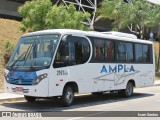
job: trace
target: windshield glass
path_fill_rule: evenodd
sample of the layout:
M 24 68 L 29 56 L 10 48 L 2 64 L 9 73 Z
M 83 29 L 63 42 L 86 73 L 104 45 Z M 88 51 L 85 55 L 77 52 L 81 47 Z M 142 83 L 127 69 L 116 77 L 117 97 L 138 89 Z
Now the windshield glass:
M 15 69 L 22 68 L 39 68 L 48 67 L 50 66 L 53 55 L 57 46 L 58 41 L 59 39 L 59 35 L 40 35 L 42 36 L 37 36 L 25 37 L 21 38 L 14 51 L 7 65 L 8 68 L 17 68 Z

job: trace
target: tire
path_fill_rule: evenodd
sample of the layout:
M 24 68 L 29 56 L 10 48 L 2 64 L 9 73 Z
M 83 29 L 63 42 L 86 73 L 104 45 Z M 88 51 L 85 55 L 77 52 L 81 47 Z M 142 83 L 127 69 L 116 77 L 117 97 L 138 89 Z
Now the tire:
M 102 95 L 104 93 L 102 92 L 93 92 L 92 95 Z
M 133 88 L 134 90 L 133 85 L 131 82 L 128 82 L 126 88 L 126 89 L 120 90 L 119 89 L 118 94 L 123 97 L 127 97 L 127 98 L 132 96 L 133 94 Z
M 72 87 L 68 86 L 66 86 L 63 91 L 63 96 L 62 94 L 61 100 L 62 106 L 67 107 L 71 106 L 74 100 L 74 92 Z
M 24 96 L 25 100 L 28 102 L 35 102 L 36 101 L 36 97 L 26 96 Z

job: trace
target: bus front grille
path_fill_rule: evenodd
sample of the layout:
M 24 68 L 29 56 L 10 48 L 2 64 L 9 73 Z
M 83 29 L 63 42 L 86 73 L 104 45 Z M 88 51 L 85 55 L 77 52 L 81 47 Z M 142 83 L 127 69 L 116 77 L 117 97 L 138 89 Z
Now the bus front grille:
M 19 85 L 32 85 L 32 83 L 33 79 L 10 79 L 10 83 L 12 84 Z

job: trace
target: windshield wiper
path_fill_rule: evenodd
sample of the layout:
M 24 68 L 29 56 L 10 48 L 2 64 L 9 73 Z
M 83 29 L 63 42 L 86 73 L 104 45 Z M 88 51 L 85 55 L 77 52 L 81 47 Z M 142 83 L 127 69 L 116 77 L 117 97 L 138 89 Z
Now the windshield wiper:
M 25 64 L 31 51 L 35 46 L 35 42 L 36 40 L 35 38 L 34 42 L 31 47 L 27 50 L 28 52 L 26 54 L 25 58 L 26 58 L 24 63 L 23 66 L 23 68 Z M 34 68 L 33 65 L 33 57 L 32 55 L 31 64 L 31 68 L 33 69 Z M 33 50 L 33 52 L 34 52 L 34 51 Z
M 19 61 L 23 61 L 25 60 L 20 60 L 24 55 L 25 57 L 28 51 L 31 47 L 33 45 L 30 45 L 26 51 L 21 54 L 23 55 L 21 55 L 9 66 L 7 67 L 12 67 Z
M 24 64 L 25 65 L 27 60 L 32 48 L 33 48 L 33 44 L 31 48 L 31 45 L 27 50 L 27 52 L 25 56 L 25 61 L 23 65 L 24 68 Z

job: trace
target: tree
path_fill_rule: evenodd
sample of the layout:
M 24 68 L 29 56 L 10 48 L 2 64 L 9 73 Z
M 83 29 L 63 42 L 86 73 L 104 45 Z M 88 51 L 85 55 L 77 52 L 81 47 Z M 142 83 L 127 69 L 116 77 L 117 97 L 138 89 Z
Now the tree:
M 60 6 L 54 5 L 50 11 L 46 16 L 46 20 L 45 23 L 47 28 L 61 28 L 74 29 L 89 30 L 89 27 L 84 25 L 82 22 L 87 19 L 89 19 L 90 15 L 89 13 L 85 13 L 76 11 L 76 9 L 73 4 L 71 4 L 67 7 L 69 8 L 65 7 L 67 6 L 61 5 Z
M 139 35 L 140 35 L 141 40 L 142 39 L 144 39 L 144 34 L 146 30 L 147 33 L 151 27 L 155 26 L 157 22 L 156 21 L 155 17 L 158 12 L 156 6 L 157 5 L 154 5 L 145 0 L 131 0 L 132 2 L 128 5 L 129 7 L 127 11 L 128 11 L 126 15 L 126 19 L 128 20 L 127 22 L 127 26 L 131 32 L 135 33 Z
M 31 31 L 35 31 L 39 30 L 46 29 L 45 21 L 47 13 L 49 12 L 52 7 L 52 4 L 50 0 L 31 0 L 33 1 L 28 1 L 23 5 L 19 8 L 19 13 L 22 18 L 23 18 L 22 23 L 21 27 L 20 25 L 20 30 L 24 32 L 24 31 L 28 30 Z
M 99 18 L 106 18 L 114 21 L 113 23 L 113 27 L 117 28 L 119 32 L 122 28 L 127 28 L 132 32 L 136 34 L 141 36 L 142 40 L 144 36 L 144 32 L 148 30 L 151 27 L 155 25 L 156 25 L 155 17 L 157 13 L 159 13 L 156 8 L 155 5 L 150 4 L 148 1 L 144 0 L 131 0 L 131 2 L 129 3 L 124 2 L 124 0 L 103 0 L 103 1 L 99 10 L 98 9 L 98 14 Z
M 89 27 L 84 25 L 83 22 L 85 20 L 89 18 L 90 16 L 90 14 L 88 13 L 78 12 L 74 6 L 75 5 L 70 5 L 67 7 L 63 5 L 58 6 L 56 5 L 52 6 L 52 4 L 51 0 L 31 0 L 33 1 L 28 1 L 18 9 L 19 13 L 23 19 L 22 21 L 22 25 L 20 26 L 20 30 L 24 32 L 27 31 L 34 31 L 48 29 L 54 29 L 61 28 L 59 29 L 67 28 L 74 29 L 89 30 Z
M 119 30 L 122 29 L 124 25 L 122 24 L 124 24 L 124 20 L 123 20 L 125 16 L 126 11 L 128 8 L 127 2 L 126 4 L 123 0 L 103 0 L 101 4 L 101 6 L 97 11 L 98 15 L 97 19 L 98 18 L 97 20 L 102 19 L 106 19 L 106 18 L 110 20 L 113 20 L 113 25 L 114 29 L 117 29 L 117 31 L 121 31 Z

